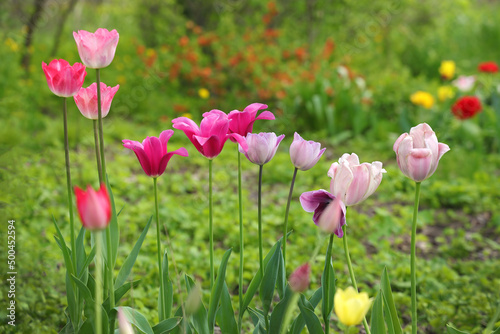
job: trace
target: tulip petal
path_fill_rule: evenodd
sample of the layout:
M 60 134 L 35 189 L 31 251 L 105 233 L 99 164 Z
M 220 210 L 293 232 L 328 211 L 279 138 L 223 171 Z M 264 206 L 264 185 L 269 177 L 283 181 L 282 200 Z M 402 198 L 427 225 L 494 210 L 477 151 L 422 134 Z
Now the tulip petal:
M 424 148 L 420 148 L 418 149 L 413 149 L 407 159 L 408 161 L 408 171 L 409 175 L 414 181 L 419 182 L 424 180 L 429 176 L 429 173 L 432 167 L 432 153 L 430 149 Z
M 160 163 L 160 161 L 163 155 L 163 150 L 161 142 L 158 138 L 154 137 L 147 137 L 143 142 L 144 151 L 146 154 L 148 156 L 151 168 L 151 176 L 155 177 L 160 175 L 158 168 Z

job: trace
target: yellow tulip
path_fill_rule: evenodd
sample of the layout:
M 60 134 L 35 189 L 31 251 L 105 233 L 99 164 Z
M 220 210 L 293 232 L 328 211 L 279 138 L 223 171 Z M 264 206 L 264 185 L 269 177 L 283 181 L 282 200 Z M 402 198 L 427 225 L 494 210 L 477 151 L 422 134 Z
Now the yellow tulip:
M 210 97 L 210 93 L 206 88 L 202 88 L 198 90 L 198 94 L 200 98 L 205 99 L 209 98 Z
M 421 91 L 416 92 L 410 96 L 410 100 L 413 104 L 422 106 L 427 109 L 430 109 L 434 104 L 434 98 L 430 93 Z
M 347 326 L 359 325 L 363 320 L 372 303 L 372 299 L 369 298 L 367 292 L 358 293 L 353 287 L 349 287 L 345 290 L 337 288 L 334 298 L 334 304 L 335 312 L 340 322 Z
M 439 68 L 439 72 L 441 76 L 445 79 L 450 79 L 454 77 L 456 66 L 454 61 L 446 60 L 444 61 L 442 61 L 440 66 Z
M 453 88 L 450 86 L 442 86 L 438 88 L 438 97 L 441 102 L 445 101 L 445 100 L 453 98 L 455 94 Z

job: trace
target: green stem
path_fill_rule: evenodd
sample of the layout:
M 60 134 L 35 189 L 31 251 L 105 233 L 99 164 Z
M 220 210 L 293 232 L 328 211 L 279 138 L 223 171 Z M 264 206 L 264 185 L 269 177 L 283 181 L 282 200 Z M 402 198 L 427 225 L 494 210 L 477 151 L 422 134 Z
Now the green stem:
M 104 151 L 103 129 L 102 116 L 101 94 L 100 85 L 100 69 L 96 69 L 96 73 L 97 81 L 96 80 L 97 88 L 97 94 L 98 116 L 99 137 L 100 145 L 101 165 L 102 171 L 102 177 L 106 177 L 106 167 Z
M 293 316 L 293 312 L 297 303 L 299 299 L 300 295 L 299 293 L 292 292 L 292 296 L 288 304 L 287 305 L 284 320 L 282 324 L 280 334 L 284 334 L 288 333 L 288 330 L 289 324 Z
M 243 282 L 244 260 L 244 244 L 243 227 L 242 192 L 242 186 L 241 163 L 241 154 L 238 149 L 238 206 L 239 212 L 240 246 L 240 255 L 239 278 L 239 305 L 238 328 L 238 333 L 241 333 L 242 324 L 243 304 Z
M 95 261 L 96 267 L 95 276 L 96 280 L 95 293 L 95 304 L 96 326 L 96 334 L 102 334 L 102 316 L 101 312 L 102 298 L 102 254 L 102 231 L 95 231 L 95 242 L 96 252 Z
M 329 334 L 330 326 L 330 313 L 326 313 L 330 308 L 329 304 L 329 300 L 328 295 L 329 297 L 330 283 L 330 272 L 329 267 L 331 260 L 332 254 L 333 238 L 334 234 L 332 233 L 330 236 L 326 255 L 325 260 L 325 274 L 324 287 L 325 291 L 324 296 L 327 296 L 324 301 L 324 306 L 322 311 L 323 313 L 323 317 L 325 324 L 325 334 Z
M 113 309 L 115 307 L 114 284 L 113 273 L 114 263 L 112 257 L 112 250 L 110 226 L 108 225 L 105 232 L 106 236 L 106 244 L 108 267 L 109 272 L 108 273 L 109 298 L 110 302 L 110 309 Z M 112 326 L 113 331 L 114 330 L 114 326 Z
M 284 265 L 285 275 L 286 273 L 286 249 L 287 243 L 288 223 L 288 219 L 290 206 L 293 192 L 294 185 L 298 169 L 299 168 L 295 168 L 294 171 L 291 183 L 288 199 L 286 209 L 284 225 L 283 236 L 283 253 Z
M 100 153 L 99 145 L 98 126 L 98 122 L 97 120 L 93 120 L 93 126 L 94 136 L 95 148 L 97 167 L 98 175 L 99 179 L 99 183 L 101 184 L 105 181 L 103 181 L 102 172 L 101 168 L 102 168 Z
M 159 318 L 160 321 L 166 319 L 166 313 L 165 315 L 166 307 L 164 296 L 164 291 L 165 291 L 162 266 L 162 261 L 161 242 L 160 237 L 161 233 L 160 229 L 159 210 L 158 200 L 157 187 L 157 177 L 153 178 L 154 187 L 155 205 L 157 234 L 157 249 L 158 265 L 160 281 L 160 299 L 162 307 L 160 311 Z
M 416 229 L 419 203 L 420 191 L 421 182 L 416 182 L 415 194 L 414 207 L 412 227 L 411 242 L 411 299 L 412 321 L 412 334 L 417 334 L 417 305 L 416 284 L 417 286 L 416 277 Z
M 347 262 L 350 275 L 353 286 L 356 291 L 359 292 L 358 289 L 353 269 L 352 264 L 350 257 L 347 240 L 347 225 L 343 225 L 342 227 L 343 231 L 343 238 L 342 236 L 346 260 Z M 367 334 L 371 334 L 370 329 L 365 316 L 363 319 L 363 325 Z
M 214 282 L 215 277 L 214 266 L 214 257 L 213 234 L 213 210 L 212 187 L 212 159 L 209 159 L 209 233 L 210 255 L 210 290 L 212 289 Z
M 263 279 L 265 269 L 263 263 L 263 253 L 262 230 L 262 179 L 263 165 L 259 165 L 259 171 L 258 194 L 258 227 L 259 249 L 259 262 L 261 275 L 261 279 Z
M 494 315 L 490 320 L 486 328 L 483 332 L 483 334 L 491 334 L 494 326 L 497 320 L 500 316 L 500 302 L 499 304 L 496 311 Z

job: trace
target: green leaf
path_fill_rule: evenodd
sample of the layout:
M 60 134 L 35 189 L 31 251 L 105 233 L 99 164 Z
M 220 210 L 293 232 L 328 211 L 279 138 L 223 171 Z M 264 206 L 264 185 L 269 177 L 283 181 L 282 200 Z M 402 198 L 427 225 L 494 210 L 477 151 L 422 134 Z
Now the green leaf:
M 63 256 L 66 268 L 69 273 L 74 274 L 74 269 L 68 247 L 67 247 L 62 234 L 54 217 L 53 218 L 54 226 L 55 226 L 58 237 L 58 238 L 55 237 L 56 242 L 57 242 L 61 249 L 63 253 Z
M 86 229 L 82 226 L 76 239 L 76 262 L 77 260 L 76 269 L 79 277 L 80 277 L 80 273 L 83 273 L 83 269 L 85 269 L 89 265 L 85 266 L 86 260 L 86 256 L 84 244 Z
M 152 327 L 154 334 L 160 334 L 169 333 L 179 326 L 181 322 L 182 318 L 180 317 L 174 317 L 162 321 L 158 324 Z
M 328 284 L 328 289 L 322 289 L 322 312 L 325 323 L 327 323 L 330 318 L 333 307 L 334 301 L 334 297 L 336 289 L 335 282 L 335 276 L 332 264 L 330 259 L 327 261 L 325 261 L 325 265 L 323 273 L 321 279 L 321 283 L 322 287 L 326 287 Z M 325 282 L 326 270 L 329 270 L 329 282 Z
M 117 214 L 115 205 L 114 198 L 111 187 L 109 183 L 109 179 L 106 174 L 106 183 L 109 196 L 112 210 L 111 220 L 109 226 L 109 231 L 111 238 L 111 257 L 112 255 L 111 264 L 113 268 L 116 263 L 117 252 L 118 248 L 119 240 L 119 234 L 120 236 L 117 218 Z M 104 243 L 104 250 L 106 250 L 106 243 Z
M 280 257 L 282 257 L 281 247 L 278 245 L 271 259 L 266 266 L 264 274 L 263 281 L 260 286 L 260 291 L 259 295 L 263 305 L 262 304 L 264 314 L 267 315 L 269 311 L 273 298 L 278 272 Z
M 281 255 L 279 261 L 278 275 L 277 276 L 276 286 L 280 300 L 283 299 L 286 287 L 286 271 L 284 261 L 283 254 L 281 251 Z
M 385 305 L 384 303 L 384 308 L 388 309 L 392 323 L 392 329 L 389 325 L 389 332 L 396 334 L 402 334 L 402 330 L 400 322 L 398 316 L 394 301 L 388 273 L 385 266 L 381 278 L 381 288 L 386 301 Z M 391 332 L 391 328 L 393 331 Z
M 469 334 L 468 332 L 457 330 L 459 329 L 454 328 L 451 324 L 448 324 L 446 325 L 447 329 L 447 333 L 450 334 Z
M 304 295 L 301 295 L 299 302 L 299 308 L 302 315 L 304 319 L 310 334 L 323 334 L 324 332 L 321 325 L 320 321 L 316 314 L 314 313 L 314 309 L 312 305 L 308 302 Z
M 383 303 L 382 290 L 380 290 L 373 304 L 373 305 L 370 322 L 370 326 L 372 333 L 377 334 L 381 334 L 386 333 L 386 329 L 384 321 L 383 308 Z
M 94 259 L 96 250 L 93 246 L 83 265 L 81 269 L 83 269 L 82 270 L 78 272 L 78 276 L 81 280 L 84 273 L 84 269 L 88 268 L 88 267 L 93 260 Z
M 151 216 L 146 226 L 139 237 L 134 246 L 132 250 L 128 255 L 123 264 L 116 278 L 115 283 L 115 288 L 121 287 L 127 279 L 134 265 L 138 255 L 141 247 L 146 236 L 152 221 L 152 216 Z
M 225 278 L 227 265 L 232 249 L 228 249 L 223 256 L 214 285 L 213 284 L 210 300 L 208 314 L 208 323 L 210 332 L 213 333 L 215 324 L 215 319 L 218 306 L 222 292 L 225 282 Z
M 207 312 L 205 307 L 200 297 L 199 306 L 195 313 L 191 315 L 194 327 L 198 334 L 209 334 L 209 330 L 207 318 Z M 188 293 L 195 287 L 195 282 L 190 276 L 186 275 L 185 276 L 186 285 Z
M 124 307 L 118 307 L 113 310 L 119 311 L 117 310 L 120 309 L 125 317 L 126 317 L 127 321 L 134 325 L 142 332 L 148 334 L 154 334 L 153 330 L 144 315 L 137 311 L 132 308 L 123 306 Z
M 385 322 L 387 326 L 388 332 L 390 334 L 395 334 L 395 327 L 392 321 L 390 311 L 387 300 L 383 292 L 382 290 L 383 304 L 383 311 Z
M 79 316 L 77 313 L 77 302 L 75 297 L 76 295 L 73 284 L 71 282 L 70 274 L 67 270 L 66 273 L 66 290 L 68 305 L 68 312 L 70 316 L 74 328 L 78 327 Z
M 117 289 L 115 289 L 115 294 L 114 292 L 115 298 L 115 303 L 118 303 L 121 299 L 129 290 L 138 286 L 141 280 L 134 280 L 136 281 L 127 282 Z M 107 310 L 105 311 L 109 312 L 110 303 L 109 298 L 110 297 L 107 297 L 103 304 L 103 307 Z
M 495 331 L 490 334 L 500 334 L 500 327 L 498 327 Z
M 87 317 L 88 321 L 90 321 L 94 330 L 92 331 L 95 332 L 95 303 L 93 295 L 91 291 L 86 284 L 72 274 L 71 278 L 75 283 L 84 299 L 85 299 L 85 313 Z M 105 309 L 101 306 L 102 324 L 102 333 L 107 334 L 109 331 L 109 322 L 107 313 Z M 89 281 L 86 283 L 94 282 L 89 274 Z
M 289 332 L 292 334 L 299 334 L 303 331 L 302 330 L 306 324 L 302 314 L 299 314 L 292 324 L 291 328 Z M 309 300 L 309 301 L 313 308 L 314 308 L 318 305 L 322 298 L 322 287 L 321 287 L 315 291 Z
M 93 334 L 94 332 L 94 330 L 91 322 L 88 318 L 82 325 L 79 330 L 78 333 L 81 334 Z
M 216 319 L 221 329 L 222 333 L 233 334 L 238 334 L 237 324 L 235 320 L 235 316 L 231 301 L 231 297 L 228 290 L 226 283 L 224 283 L 223 291 L 221 295 L 220 306 L 217 312 Z
M 247 308 L 254 324 L 255 328 L 253 333 L 256 334 L 267 334 L 266 330 L 265 329 L 265 319 L 263 313 L 261 313 L 261 311 L 251 308 Z
M 272 333 L 281 333 L 281 327 L 283 323 L 285 315 L 293 293 L 290 289 L 289 284 L 286 288 L 285 293 L 283 297 L 280 301 L 274 308 L 271 315 L 270 321 L 269 332 Z
M 169 274 L 169 270 L 168 255 L 165 250 L 163 258 L 162 268 L 165 291 L 163 293 L 165 299 L 166 305 L 166 311 L 163 310 L 163 306 L 161 302 L 160 293 L 158 296 L 158 302 L 159 314 L 164 316 L 166 319 L 170 317 L 172 308 L 173 300 L 173 285 L 170 279 Z

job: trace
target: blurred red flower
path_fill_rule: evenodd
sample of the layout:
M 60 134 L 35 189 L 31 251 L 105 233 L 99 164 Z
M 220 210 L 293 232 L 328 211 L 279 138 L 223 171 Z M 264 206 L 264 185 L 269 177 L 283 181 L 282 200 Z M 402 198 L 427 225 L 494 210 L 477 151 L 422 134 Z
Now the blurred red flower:
M 497 64 L 496 63 L 492 61 L 487 61 L 489 62 L 483 62 L 478 65 L 478 69 L 480 72 L 491 73 L 497 73 L 499 69 Z
M 463 96 L 455 102 L 455 103 L 452 107 L 452 112 L 457 118 L 462 120 L 470 118 L 474 116 L 482 110 L 482 106 L 480 101 L 477 97 L 473 96 Z

